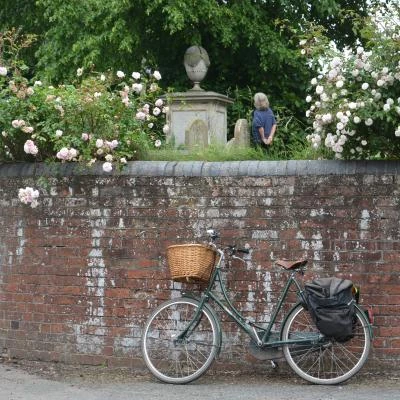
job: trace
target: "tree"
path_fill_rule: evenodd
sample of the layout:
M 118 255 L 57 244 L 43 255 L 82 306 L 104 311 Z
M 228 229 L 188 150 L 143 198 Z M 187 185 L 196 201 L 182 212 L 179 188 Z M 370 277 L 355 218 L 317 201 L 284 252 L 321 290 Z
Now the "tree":
M 38 55 L 39 68 L 55 81 L 73 75 L 77 67 L 94 64 L 97 69 L 118 68 L 137 68 L 143 58 L 156 63 L 166 71 L 171 72 L 171 82 L 182 81 L 182 58 L 187 47 L 194 44 L 203 45 L 209 53 L 213 64 L 209 80 L 210 86 L 230 86 L 256 83 L 257 87 L 268 81 L 281 82 L 285 85 L 286 80 L 298 82 L 295 72 L 298 68 L 299 60 L 297 53 L 297 36 L 305 22 L 311 20 L 328 27 L 328 36 L 340 43 L 348 43 L 354 40 L 351 21 L 342 19 L 344 10 L 357 11 L 366 14 L 366 0 L 322 0 L 298 1 L 274 0 L 269 2 L 261 0 L 198 0 L 194 3 L 183 0 L 110 0 L 106 2 L 99 0 L 54 0 L 20 1 L 6 0 L 6 7 L 1 11 L 0 18 L 3 26 L 7 18 L 14 24 L 24 26 L 33 33 L 42 33 Z M 290 91 L 296 85 L 290 84 Z

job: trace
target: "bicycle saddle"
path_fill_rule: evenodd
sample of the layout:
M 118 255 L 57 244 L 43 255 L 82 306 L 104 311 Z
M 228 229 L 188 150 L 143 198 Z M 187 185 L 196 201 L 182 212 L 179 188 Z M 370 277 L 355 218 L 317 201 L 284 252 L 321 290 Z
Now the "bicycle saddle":
M 288 270 L 297 269 L 306 265 L 308 261 L 309 260 L 304 259 L 300 259 L 295 261 L 279 260 L 276 261 L 276 264 Z

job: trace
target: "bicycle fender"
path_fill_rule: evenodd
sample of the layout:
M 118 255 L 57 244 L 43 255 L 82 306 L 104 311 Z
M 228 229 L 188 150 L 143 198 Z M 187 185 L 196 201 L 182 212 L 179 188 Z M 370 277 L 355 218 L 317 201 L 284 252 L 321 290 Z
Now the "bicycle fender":
M 206 308 L 208 312 L 212 315 L 217 326 L 218 333 L 219 337 L 218 336 L 219 342 L 216 356 L 218 356 L 220 353 L 222 346 L 222 332 L 220 320 L 213 308 L 207 303 L 204 303 L 204 308 Z M 182 292 L 182 297 L 184 297 L 200 302 L 201 300 L 199 296 L 191 292 Z
M 371 340 L 374 338 L 373 329 L 373 324 L 372 326 L 373 320 L 372 322 L 370 314 L 368 310 L 368 309 L 365 308 L 358 304 L 355 304 L 355 308 L 356 308 L 360 311 L 364 318 L 366 323 L 367 323 L 368 329 L 370 334 Z

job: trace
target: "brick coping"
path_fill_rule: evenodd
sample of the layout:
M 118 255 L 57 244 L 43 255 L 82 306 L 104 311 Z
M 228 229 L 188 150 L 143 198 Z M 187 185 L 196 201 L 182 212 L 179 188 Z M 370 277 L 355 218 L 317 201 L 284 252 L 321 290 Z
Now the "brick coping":
M 276 176 L 338 175 L 350 175 L 365 174 L 369 175 L 400 174 L 400 161 L 352 161 L 330 160 L 290 160 L 286 161 L 244 161 L 222 162 L 190 161 L 129 161 L 122 171 L 114 171 L 107 173 L 102 170 L 102 163 L 97 163 L 89 168 L 76 163 L 56 163 L 52 164 L 40 163 L 0 163 L 0 178 L 7 177 L 70 176 L 92 175 L 103 176 L 153 176 L 188 177 L 251 176 L 255 177 Z

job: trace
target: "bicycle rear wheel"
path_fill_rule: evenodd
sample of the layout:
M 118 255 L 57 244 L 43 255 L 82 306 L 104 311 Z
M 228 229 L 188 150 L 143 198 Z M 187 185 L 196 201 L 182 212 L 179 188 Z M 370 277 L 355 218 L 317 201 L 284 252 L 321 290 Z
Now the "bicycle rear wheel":
M 312 319 L 308 311 L 301 305 L 297 305 L 291 311 L 286 321 L 282 331 L 282 340 L 304 339 L 317 340 L 316 344 L 289 344 L 283 346 L 284 355 L 291 368 L 302 378 L 310 382 L 318 384 L 337 384 L 346 381 L 356 374 L 362 367 L 366 361 L 371 347 L 371 338 L 367 320 L 364 314 L 357 307 L 356 310 L 353 331 L 354 336 L 350 339 L 344 342 L 338 342 L 333 339 L 323 338 L 318 341 L 317 339 L 321 336 Z
M 145 326 L 142 338 L 142 353 L 144 361 L 152 374 L 163 382 L 181 384 L 190 382 L 200 377 L 212 364 L 221 344 L 219 326 L 213 313 L 207 308 L 203 308 L 198 321 L 182 339 L 177 339 L 180 333 L 184 331 L 192 320 L 199 306 L 199 302 L 193 299 L 183 297 L 165 302 L 158 307 L 149 318 Z

